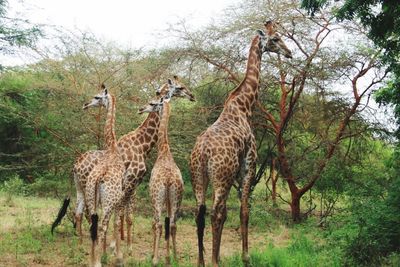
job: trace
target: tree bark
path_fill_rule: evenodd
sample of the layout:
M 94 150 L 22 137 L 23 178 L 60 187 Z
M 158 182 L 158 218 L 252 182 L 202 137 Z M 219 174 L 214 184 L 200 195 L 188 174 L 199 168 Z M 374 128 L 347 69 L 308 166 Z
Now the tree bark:
M 278 177 L 276 171 L 276 160 L 274 157 L 271 161 L 270 172 L 272 192 L 271 193 L 271 197 L 274 208 L 275 207 L 277 206 L 276 200 L 277 194 L 276 188 Z
M 290 205 L 291 209 L 291 213 L 293 221 L 297 223 L 301 221 L 300 204 L 301 195 L 300 194 L 298 190 L 291 192 L 291 201 Z

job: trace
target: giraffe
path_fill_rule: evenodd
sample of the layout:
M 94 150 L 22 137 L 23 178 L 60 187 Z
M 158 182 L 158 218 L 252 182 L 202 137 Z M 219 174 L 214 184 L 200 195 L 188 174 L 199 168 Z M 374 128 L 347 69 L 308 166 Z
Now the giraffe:
M 183 181 L 181 173 L 173 158 L 169 145 L 168 136 L 168 125 L 170 114 L 170 99 L 168 95 L 162 99 L 160 103 L 151 104 L 141 110 L 141 112 L 161 112 L 161 120 L 159 129 L 158 150 L 158 155 L 156 161 L 152 170 L 149 185 L 149 189 L 152 202 L 153 212 L 153 256 L 152 263 L 155 267 L 159 261 L 159 244 L 162 232 L 162 227 L 161 218 L 163 210 L 166 210 L 167 216 L 165 220 L 166 258 L 166 264 L 170 265 L 170 233 L 172 237 L 173 256 L 176 260 L 176 228 L 177 214 L 182 200 L 183 190 Z
M 203 241 L 206 209 L 205 200 L 205 194 L 210 180 L 213 188 L 211 217 L 212 229 L 212 266 L 218 266 L 222 231 L 227 212 L 226 201 L 233 183 L 236 179 L 242 187 L 240 215 L 242 243 L 242 259 L 245 264 L 249 262 L 248 249 L 248 225 L 249 213 L 248 202 L 251 184 L 254 179 L 256 164 L 256 150 L 255 139 L 250 122 L 253 106 L 256 101 L 259 89 L 259 77 L 262 53 L 268 51 L 282 54 L 288 58 L 292 58 L 291 53 L 275 30 L 274 22 L 269 21 L 264 24 L 266 28 L 267 34 L 260 30 L 257 31 L 257 35 L 252 40 L 248 58 L 246 74 L 242 82 L 229 95 L 225 101 L 223 110 L 218 119 L 209 128 L 199 135 L 191 154 L 190 164 L 192 188 L 196 197 L 197 207 L 196 221 L 198 240 L 198 266 L 204 266 L 204 248 Z
M 100 254 L 97 249 L 98 245 L 97 231 L 98 223 L 97 204 L 100 199 L 104 211 L 100 232 L 100 243 L 102 244 L 105 240 L 109 221 L 114 210 L 118 211 L 118 204 L 121 200 L 123 195 L 123 181 L 125 169 L 121 155 L 119 154 L 115 132 L 115 96 L 109 94 L 105 87 L 103 92 L 95 96 L 90 103 L 85 104 L 83 108 L 85 110 L 92 107 L 103 106 L 107 108 L 107 116 L 104 128 L 104 136 L 106 148 L 103 158 L 99 162 L 88 175 L 85 194 L 86 203 L 91 220 L 91 225 L 90 229 L 92 242 L 91 250 L 90 254 L 91 258 L 91 266 L 101 266 L 100 258 Z M 117 265 L 122 265 L 122 253 L 120 249 L 120 241 L 118 232 L 115 230 L 114 235 L 116 242 Z M 114 225 L 115 229 L 120 229 L 120 221 L 114 218 Z
M 159 122 L 160 118 L 158 113 L 150 113 L 141 125 L 136 129 L 121 137 L 118 141 L 117 145 L 124 162 L 125 170 L 125 176 L 131 180 L 132 186 L 130 199 L 124 201 L 128 203 L 124 211 L 127 228 L 127 244 L 131 252 L 132 240 L 132 227 L 133 223 L 131 218 L 134 208 L 135 189 L 141 182 L 146 171 L 145 162 L 150 151 L 157 142 Z M 105 150 L 92 150 L 81 155 L 76 161 L 73 168 L 73 173 L 77 194 L 77 202 L 75 210 L 75 223 L 77 232 L 80 238 L 80 243 L 82 243 L 82 219 L 85 206 L 84 191 L 85 191 L 87 178 L 91 171 L 105 155 Z M 177 76 L 173 76 L 173 79 L 170 79 L 157 90 L 156 95 L 159 97 L 165 96 L 173 87 L 174 89 L 173 97 L 179 97 L 188 99 L 191 101 L 196 101 L 193 95 L 190 91 L 180 80 Z M 57 218 L 56 221 L 61 221 L 61 218 Z

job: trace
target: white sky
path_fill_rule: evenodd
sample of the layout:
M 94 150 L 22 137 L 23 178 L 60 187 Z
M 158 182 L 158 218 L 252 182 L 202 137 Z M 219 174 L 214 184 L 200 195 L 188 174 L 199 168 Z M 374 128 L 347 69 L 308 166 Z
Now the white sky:
M 240 0 L 201 0 L 199 1 L 189 0 L 115 0 L 111 1 L 99 0 L 8 0 L 9 6 L 9 16 L 30 20 L 33 23 L 61 26 L 67 29 L 72 29 L 88 30 L 103 38 L 115 41 L 124 46 L 132 48 L 137 48 L 149 45 L 155 47 L 157 42 L 157 35 L 165 29 L 167 29 L 170 23 L 174 23 L 184 18 L 194 27 L 198 27 L 205 24 L 211 20 L 217 18 L 224 8 L 239 1 Z M 20 64 L 24 63 L 24 58 L 15 56 L 12 58 L 0 58 L 4 65 Z

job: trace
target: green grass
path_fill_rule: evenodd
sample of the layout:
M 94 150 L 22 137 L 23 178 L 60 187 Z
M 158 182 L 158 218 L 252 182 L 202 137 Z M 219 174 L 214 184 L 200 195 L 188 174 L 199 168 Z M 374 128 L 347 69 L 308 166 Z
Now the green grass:
M 88 224 L 84 221 L 84 244 L 80 247 L 71 223 L 65 219 L 53 237 L 50 233 L 50 226 L 60 207 L 60 200 L 48 198 L 25 196 L 20 196 L 6 192 L 0 192 L 0 266 L 81 266 L 87 264 L 90 244 L 88 234 Z M 331 246 L 326 241 L 322 230 L 316 227 L 316 221 L 311 219 L 299 225 L 290 224 L 290 218 L 284 206 L 271 208 L 271 203 L 265 203 L 265 191 L 256 188 L 251 201 L 250 230 L 249 234 L 251 266 L 340 266 L 340 251 Z M 125 266 L 151 266 L 152 218 L 152 213 L 145 187 L 141 187 L 138 197 L 138 211 L 135 217 L 134 230 L 136 241 L 134 248 L 136 256 L 130 258 L 124 250 Z M 179 262 L 172 261 L 172 266 L 195 266 L 197 261 L 197 244 L 195 236 L 195 225 L 194 214 L 196 205 L 193 197 L 189 194 L 183 201 L 184 212 L 182 217 L 178 220 L 178 237 L 183 241 L 178 244 Z M 236 190 L 232 190 L 228 202 L 228 216 L 224 229 L 224 234 L 222 246 L 226 251 L 221 258 L 221 266 L 242 266 L 239 230 L 240 222 L 239 217 L 240 203 L 237 198 Z M 206 260 L 209 264 L 211 257 L 211 231 L 209 215 L 206 220 L 207 229 L 206 234 Z M 102 260 L 110 265 L 114 262 L 114 256 L 109 254 Z M 160 261 L 164 263 L 164 240 L 160 245 Z M 211 207 L 210 197 L 207 202 L 207 212 L 210 213 Z M 191 191 L 190 185 L 184 189 Z M 399 260 L 394 255 L 394 261 Z
M 251 250 L 250 255 L 250 265 L 253 266 L 289 267 L 328 266 L 340 266 L 340 258 L 336 255 L 325 249 L 316 245 L 304 235 L 300 234 L 300 235 L 292 237 L 290 245 L 286 247 L 277 247 L 270 243 L 264 248 Z M 244 266 L 239 253 L 233 256 L 223 260 L 221 265 L 226 267 L 231 266 Z

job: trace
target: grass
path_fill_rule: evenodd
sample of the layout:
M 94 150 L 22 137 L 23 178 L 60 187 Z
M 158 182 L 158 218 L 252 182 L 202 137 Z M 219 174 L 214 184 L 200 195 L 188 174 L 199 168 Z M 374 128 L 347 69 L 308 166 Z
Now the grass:
M 84 244 L 80 247 L 71 223 L 65 219 L 53 237 L 50 232 L 50 226 L 57 213 L 60 206 L 60 201 L 55 199 L 23 196 L 0 192 L 0 266 L 87 266 L 89 249 L 90 245 L 87 222 L 84 223 Z M 300 225 L 291 225 L 287 210 L 269 207 L 265 202 L 265 190 L 256 188 L 252 200 L 249 234 L 251 266 L 340 266 L 340 253 L 331 254 L 331 247 L 327 246 L 320 229 L 315 227 L 315 221 L 310 220 Z M 151 266 L 152 228 L 151 210 L 145 189 L 141 188 L 139 193 L 138 208 L 134 222 L 133 256 L 128 256 L 123 242 L 125 266 Z M 197 241 L 195 224 L 194 220 L 195 206 L 193 197 L 187 193 L 182 205 L 182 215 L 177 224 L 178 254 L 178 261 L 173 261 L 171 266 L 195 266 L 197 259 Z M 221 251 L 221 266 L 242 266 L 241 257 L 241 246 L 239 214 L 240 204 L 233 189 L 228 202 L 228 216 L 223 233 Z M 210 264 L 211 252 L 211 229 L 208 215 L 205 237 L 206 263 Z M 103 262 L 108 266 L 112 265 L 114 257 L 109 253 Z M 160 251 L 160 260 L 164 262 L 164 243 L 162 240 Z M 208 212 L 210 212 L 211 202 L 207 202 Z M 185 191 L 192 191 L 189 187 Z

